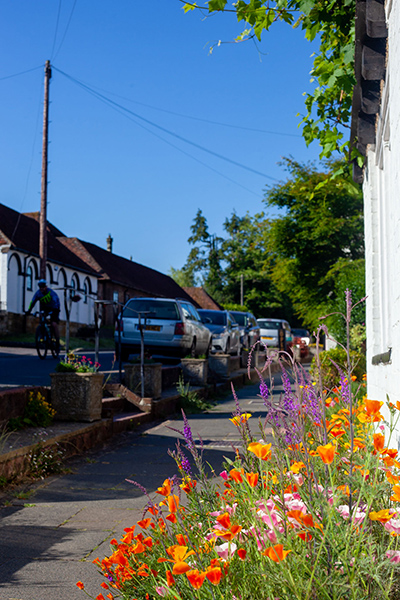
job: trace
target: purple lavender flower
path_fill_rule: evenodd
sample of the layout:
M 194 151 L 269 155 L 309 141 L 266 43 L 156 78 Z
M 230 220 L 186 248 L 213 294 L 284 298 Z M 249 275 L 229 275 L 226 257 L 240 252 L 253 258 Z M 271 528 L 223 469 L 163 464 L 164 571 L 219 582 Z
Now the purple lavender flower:
M 242 412 L 240 406 L 238 398 L 234 388 L 233 383 L 231 383 L 231 387 L 233 396 L 235 401 L 236 410 L 233 414 L 233 416 L 240 416 Z
M 350 392 L 349 383 L 347 378 L 343 372 L 339 368 L 340 380 L 341 394 L 342 400 L 344 404 L 349 404 L 350 402 Z
M 195 446 L 191 429 L 186 416 L 182 408 L 182 413 L 184 426 L 183 431 L 183 435 L 185 439 L 187 447 L 189 451 L 193 452 Z

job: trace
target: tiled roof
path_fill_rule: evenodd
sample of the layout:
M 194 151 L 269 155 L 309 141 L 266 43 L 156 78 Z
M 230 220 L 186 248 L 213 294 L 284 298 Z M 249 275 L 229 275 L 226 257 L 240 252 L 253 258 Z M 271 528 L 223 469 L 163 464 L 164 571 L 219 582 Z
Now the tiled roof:
M 200 308 L 211 310 L 223 310 L 223 307 L 208 294 L 204 288 L 200 287 L 184 287 L 185 292 L 198 304 Z
M 39 256 L 39 226 L 38 213 L 32 213 L 22 214 L 0 203 L 0 244 L 11 244 L 11 246 L 34 256 Z M 47 247 L 48 259 L 53 262 L 74 268 L 81 271 L 95 275 L 97 273 L 84 262 L 80 258 L 61 242 L 63 238 L 64 234 L 50 223 L 47 223 Z
M 122 285 L 128 288 L 133 288 L 146 294 L 151 296 L 168 297 L 174 298 L 179 297 L 193 302 L 192 298 L 170 277 L 155 270 L 117 255 L 89 242 L 83 241 L 76 238 L 63 238 L 61 242 L 74 252 L 92 268 L 95 269 L 102 279 L 106 279 Z

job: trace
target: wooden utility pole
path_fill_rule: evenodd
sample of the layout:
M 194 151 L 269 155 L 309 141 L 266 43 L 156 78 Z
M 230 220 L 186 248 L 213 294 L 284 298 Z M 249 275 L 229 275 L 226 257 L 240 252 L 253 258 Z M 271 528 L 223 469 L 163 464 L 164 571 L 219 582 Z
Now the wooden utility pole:
M 40 223 L 39 253 L 40 259 L 40 279 L 46 279 L 47 247 L 47 187 L 48 157 L 48 122 L 49 100 L 49 86 L 51 75 L 50 61 L 46 61 L 45 68 L 44 95 L 43 133 L 42 156 L 41 192 Z

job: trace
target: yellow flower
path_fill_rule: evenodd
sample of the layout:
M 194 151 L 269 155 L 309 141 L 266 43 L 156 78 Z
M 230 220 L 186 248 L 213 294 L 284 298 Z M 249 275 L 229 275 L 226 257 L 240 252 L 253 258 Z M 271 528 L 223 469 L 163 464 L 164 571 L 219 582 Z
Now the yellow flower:
M 247 422 L 248 419 L 252 416 L 251 413 L 244 413 L 242 414 L 229 419 L 234 425 L 238 427 L 243 423 Z

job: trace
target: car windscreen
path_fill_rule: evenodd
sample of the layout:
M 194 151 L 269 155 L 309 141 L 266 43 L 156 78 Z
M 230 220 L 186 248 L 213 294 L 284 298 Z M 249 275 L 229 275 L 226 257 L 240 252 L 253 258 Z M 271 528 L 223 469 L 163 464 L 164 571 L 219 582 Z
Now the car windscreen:
M 171 301 L 144 299 L 131 299 L 123 310 L 123 317 L 129 317 L 138 318 L 138 313 L 148 312 L 147 318 L 165 320 L 180 320 L 179 312 L 176 303 Z M 143 319 L 146 315 L 142 315 Z
M 303 329 L 293 329 L 292 331 L 293 335 L 297 336 L 298 337 L 309 337 L 309 333 L 307 330 Z
M 225 325 L 226 323 L 226 313 L 218 311 L 211 311 L 201 310 L 199 312 L 202 322 L 204 323 L 206 322 L 205 318 L 206 318 L 210 319 L 212 324 L 215 325 Z
M 246 314 L 237 312 L 232 312 L 231 310 L 231 313 L 233 316 L 236 322 L 241 326 L 246 326 Z
M 264 329 L 275 330 L 280 329 L 282 325 L 281 322 L 275 321 L 268 321 L 258 320 L 258 325 L 259 323 L 260 328 Z

